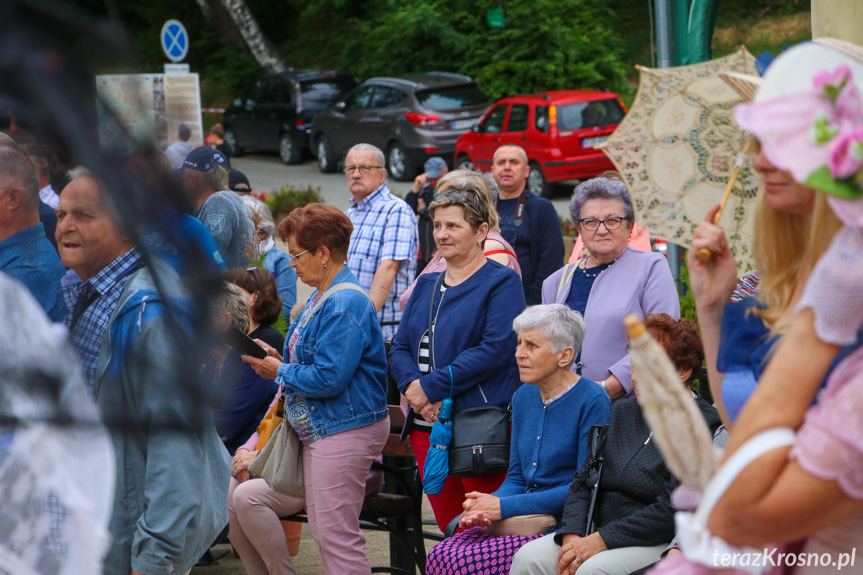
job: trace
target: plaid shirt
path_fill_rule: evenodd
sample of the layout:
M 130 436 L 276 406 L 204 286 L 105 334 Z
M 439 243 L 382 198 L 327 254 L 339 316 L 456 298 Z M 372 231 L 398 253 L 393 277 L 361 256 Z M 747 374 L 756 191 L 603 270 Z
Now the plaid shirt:
M 392 195 L 385 184 L 358 204 L 352 197 L 350 207 L 346 212 L 354 227 L 350 240 L 347 265 L 365 290 L 370 290 L 373 278 L 383 260 L 394 260 L 400 262 L 390 294 L 378 315 L 381 322 L 400 322 L 402 313 L 397 299 L 410 285 L 415 275 L 418 244 L 416 215 L 404 201 Z M 395 334 L 397 326 L 382 326 L 385 341 Z
M 70 341 L 79 354 L 86 382 L 92 396 L 95 392 L 97 362 L 103 339 L 111 317 L 127 282 L 133 272 L 140 268 L 142 264 L 141 254 L 135 247 L 116 259 L 84 283 L 71 270 L 64 279 L 63 293 L 69 310 L 65 323 L 70 329 Z M 76 308 L 77 303 L 83 308 L 92 297 L 91 303 L 83 310 Z M 73 319 L 77 317 L 77 322 L 72 326 Z

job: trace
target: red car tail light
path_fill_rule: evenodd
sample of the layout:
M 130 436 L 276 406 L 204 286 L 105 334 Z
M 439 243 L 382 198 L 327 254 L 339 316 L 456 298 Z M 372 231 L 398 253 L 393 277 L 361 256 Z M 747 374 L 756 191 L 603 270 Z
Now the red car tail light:
M 432 114 L 409 113 L 405 113 L 404 115 L 406 119 L 415 124 L 422 126 L 426 126 L 434 124 L 440 121 L 440 116 Z

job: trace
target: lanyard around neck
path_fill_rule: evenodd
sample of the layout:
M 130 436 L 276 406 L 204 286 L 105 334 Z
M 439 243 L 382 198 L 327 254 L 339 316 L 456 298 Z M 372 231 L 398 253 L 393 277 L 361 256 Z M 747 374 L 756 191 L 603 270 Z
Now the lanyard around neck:
M 514 224 L 516 228 L 520 227 L 522 225 L 524 218 L 524 213 L 526 205 L 526 201 L 525 197 L 528 192 L 525 188 L 519 196 L 517 202 L 515 211 Z M 499 194 L 495 196 L 495 209 L 498 209 Z

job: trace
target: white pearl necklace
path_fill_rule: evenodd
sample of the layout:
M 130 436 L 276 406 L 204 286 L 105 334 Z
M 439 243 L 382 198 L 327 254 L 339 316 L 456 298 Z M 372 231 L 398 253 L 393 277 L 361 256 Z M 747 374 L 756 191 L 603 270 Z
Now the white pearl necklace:
M 586 277 L 591 278 L 595 278 L 599 275 L 604 271 L 608 269 L 615 264 L 618 258 L 614 260 L 605 267 L 597 272 L 591 274 L 586 271 L 588 256 L 582 259 L 579 268 Z

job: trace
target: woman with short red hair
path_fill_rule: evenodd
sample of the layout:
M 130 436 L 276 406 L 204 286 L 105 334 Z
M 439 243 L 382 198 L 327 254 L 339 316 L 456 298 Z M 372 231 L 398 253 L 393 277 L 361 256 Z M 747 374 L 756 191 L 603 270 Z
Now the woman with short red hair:
M 249 575 L 294 574 L 278 517 L 298 512 L 305 507 L 311 532 L 321 551 L 326 574 L 371 573 L 365 549 L 365 539 L 359 525 L 359 515 L 366 492 L 366 478 L 373 460 L 381 453 L 390 429 L 386 399 L 387 383 L 387 363 L 381 331 L 375 307 L 345 263 L 353 225 L 339 209 L 323 204 L 312 204 L 293 210 L 279 226 L 280 237 L 289 244 L 289 256 L 299 279 L 316 290 L 289 329 L 283 355 L 258 339 L 269 355 L 264 359 L 242 356 L 260 376 L 280 383 L 285 403 L 285 418 L 303 441 L 302 458 L 305 488 L 304 500 L 275 493 L 261 478 L 243 482 L 228 496 L 231 519 L 230 537 Z

